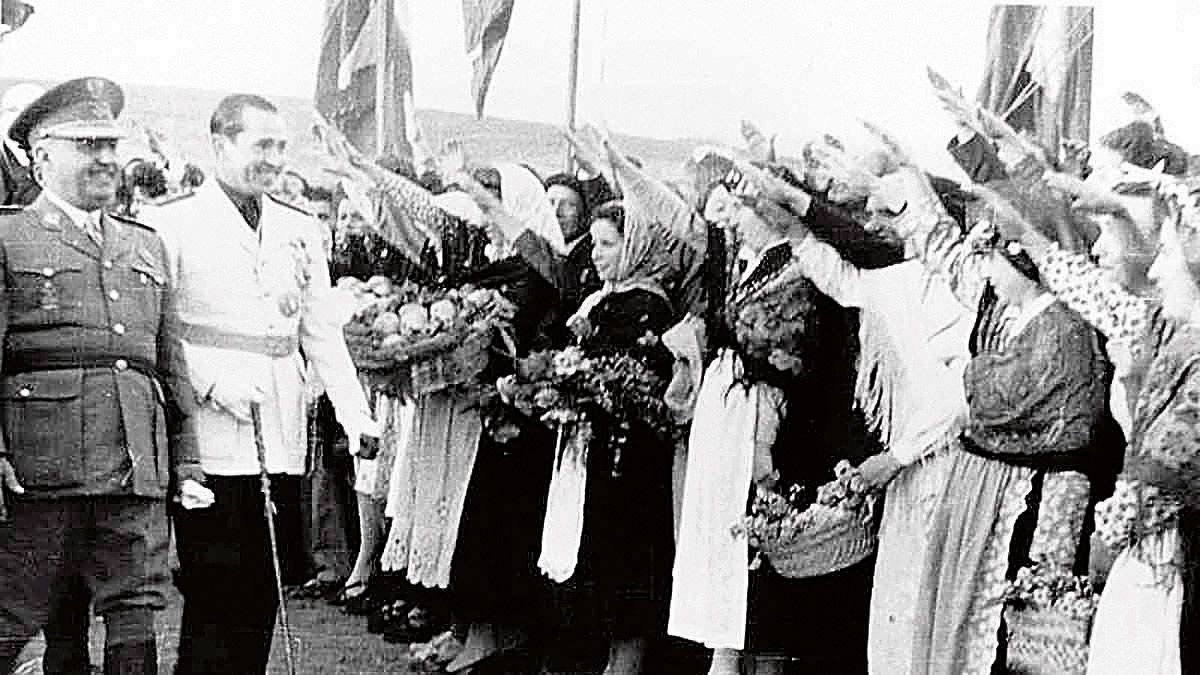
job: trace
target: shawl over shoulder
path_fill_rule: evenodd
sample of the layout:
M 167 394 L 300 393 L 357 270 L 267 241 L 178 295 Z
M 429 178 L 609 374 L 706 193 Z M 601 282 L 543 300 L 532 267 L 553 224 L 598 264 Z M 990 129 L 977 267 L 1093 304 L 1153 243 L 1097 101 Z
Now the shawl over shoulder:
M 983 352 L 973 357 L 963 375 L 970 415 L 965 438 L 968 448 L 978 454 L 1021 465 L 1058 470 L 1077 470 L 1088 474 L 1115 473 L 1111 456 L 1100 448 L 1109 438 L 1107 403 L 1112 371 L 1095 330 L 1057 301 L 1031 320 L 1026 329 L 1003 350 Z

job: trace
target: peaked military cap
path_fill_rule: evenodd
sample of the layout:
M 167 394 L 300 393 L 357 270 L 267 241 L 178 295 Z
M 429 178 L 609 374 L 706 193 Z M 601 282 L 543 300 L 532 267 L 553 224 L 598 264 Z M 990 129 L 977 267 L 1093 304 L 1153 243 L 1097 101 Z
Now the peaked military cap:
M 115 121 L 125 105 L 123 90 L 111 80 L 98 77 L 87 77 L 68 81 L 53 87 L 28 106 L 14 121 L 9 130 L 10 137 L 28 151 L 37 140 L 45 138 L 80 139 L 124 139 L 129 133 Z

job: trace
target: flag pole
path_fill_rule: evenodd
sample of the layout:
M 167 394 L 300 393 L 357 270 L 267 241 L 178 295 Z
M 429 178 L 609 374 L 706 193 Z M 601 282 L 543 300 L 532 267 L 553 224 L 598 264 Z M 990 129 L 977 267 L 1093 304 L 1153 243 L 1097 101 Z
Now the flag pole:
M 393 10 L 393 0 L 375 0 L 381 4 L 377 13 L 380 24 L 378 34 L 379 45 L 378 56 L 375 67 L 376 82 L 375 103 L 375 142 L 376 158 L 382 157 L 385 153 L 387 124 L 385 117 L 386 112 L 389 108 L 387 104 L 388 88 L 388 70 L 389 36 Z
M 569 130 L 574 131 L 575 127 L 576 108 L 578 77 L 578 67 L 581 9 L 581 0 L 573 0 L 573 9 L 569 60 L 567 98 L 567 116 L 566 125 Z M 574 149 L 568 142 L 565 171 L 569 174 L 573 173 L 574 167 Z

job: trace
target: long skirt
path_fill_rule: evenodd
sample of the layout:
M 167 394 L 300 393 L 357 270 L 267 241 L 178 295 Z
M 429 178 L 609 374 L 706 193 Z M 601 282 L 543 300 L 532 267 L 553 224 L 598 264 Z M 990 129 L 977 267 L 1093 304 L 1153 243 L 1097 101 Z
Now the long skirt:
M 406 570 L 409 582 L 429 587 L 444 588 L 448 586 L 468 484 L 471 480 L 482 429 L 480 413 L 466 400 L 451 393 L 441 392 L 420 397 L 417 402 L 406 450 L 396 459 L 389 505 L 393 521 L 381 562 L 383 570 L 394 571 Z
M 935 511 L 928 550 L 922 576 L 916 616 L 926 618 L 914 637 L 913 672 L 943 675 L 987 675 L 1005 664 L 1003 612 L 1005 591 L 1021 566 L 1036 563 L 1069 570 L 1075 567 L 1085 552 L 1083 535 L 1090 494 L 1090 481 L 1078 472 L 1036 471 L 963 452 L 955 453 L 948 469 L 946 494 Z
M 1178 532 L 1172 529 L 1141 542 L 1137 549 L 1124 551 L 1115 560 L 1103 592 L 1093 627 L 1087 671 L 1089 675 L 1123 675 L 1131 673 L 1150 675 L 1178 675 L 1182 673 L 1180 651 L 1180 620 L 1184 597 L 1183 583 L 1177 567 L 1180 546 Z
M 919 580 L 920 587 L 915 616 L 922 618 L 914 633 L 913 672 L 943 675 L 986 675 L 991 672 L 999 647 L 999 636 L 1009 565 L 1010 548 L 1017 519 L 1026 509 L 1026 498 L 1033 488 L 1033 469 L 1016 467 L 964 452 L 956 452 L 948 470 L 947 491 L 931 522 L 930 544 Z
M 914 635 L 926 617 L 916 614 L 923 576 L 914 572 L 925 568 L 934 516 L 946 491 L 946 475 L 957 446 L 953 445 L 904 469 L 889 484 L 885 495 L 870 607 L 868 650 L 869 672 L 879 675 L 912 672 Z

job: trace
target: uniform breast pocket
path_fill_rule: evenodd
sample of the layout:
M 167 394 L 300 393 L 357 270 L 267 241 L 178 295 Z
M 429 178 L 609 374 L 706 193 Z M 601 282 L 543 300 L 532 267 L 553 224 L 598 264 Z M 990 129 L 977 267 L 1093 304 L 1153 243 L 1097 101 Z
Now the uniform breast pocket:
M 160 309 L 166 283 L 165 276 L 162 271 L 149 264 L 141 262 L 136 262 L 118 268 L 114 287 L 108 291 L 111 301 L 123 298 L 132 304 L 131 311 L 126 314 L 127 322 L 144 321 L 144 330 L 155 331 L 158 324 Z
M 49 320 L 60 319 L 81 309 L 86 286 L 82 266 L 65 264 L 55 261 L 44 264 L 28 263 L 10 268 L 11 276 L 9 292 L 10 307 L 19 322 L 22 318 Z
M 5 441 L 19 479 L 27 488 L 64 488 L 83 484 L 86 478 L 83 451 L 83 370 L 72 369 L 29 373 L 5 378 L 0 388 Z

